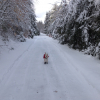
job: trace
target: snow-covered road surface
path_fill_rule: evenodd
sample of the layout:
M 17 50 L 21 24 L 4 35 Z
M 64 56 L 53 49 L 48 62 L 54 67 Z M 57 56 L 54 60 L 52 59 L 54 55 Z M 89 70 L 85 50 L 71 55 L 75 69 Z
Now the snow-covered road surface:
M 55 40 L 49 37 L 42 34 L 40 36 L 36 36 L 33 40 L 27 40 L 27 42 L 22 45 L 20 45 L 14 50 L 9 52 L 9 54 L 6 54 L 6 58 L 5 56 L 1 58 L 0 63 L 0 100 L 100 100 L 100 61 L 95 58 L 92 57 L 84 54 L 78 51 L 73 50 L 69 48 L 65 45 L 61 45 Z M 43 60 L 43 55 L 46 51 L 49 55 L 49 63 L 44 65 Z

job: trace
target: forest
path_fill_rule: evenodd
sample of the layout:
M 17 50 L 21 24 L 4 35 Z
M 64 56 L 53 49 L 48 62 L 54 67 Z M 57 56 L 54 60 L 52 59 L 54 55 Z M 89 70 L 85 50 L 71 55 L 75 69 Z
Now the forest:
M 64 44 L 68 44 L 69 47 L 75 49 L 76 50 L 82 51 L 89 55 L 95 56 L 100 59 L 100 1 L 98 0 L 69 0 L 69 2 L 66 2 L 66 0 L 62 0 L 61 4 L 59 5 L 55 4 L 52 9 L 48 12 L 46 14 L 44 30 L 45 34 L 49 34 L 54 38 L 59 40 L 59 43 Z
M 38 35 L 40 34 L 38 29 L 37 28 L 36 21 L 36 17 L 34 9 L 34 5 L 31 0 L 0 0 L 0 39 L 2 39 L 4 41 L 9 41 L 9 39 L 13 39 L 15 42 L 15 40 L 23 42 L 25 41 L 25 38 L 32 38 L 35 36 L 33 35 Z
M 55 3 L 50 11 L 47 12 L 46 15 L 45 19 L 44 24 L 41 22 L 36 22 L 36 18 L 34 6 L 33 2 L 30 0 L 0 0 L 0 40 L 5 41 L 9 41 L 9 39 L 20 41 L 22 42 L 26 41 L 26 38 L 32 38 L 36 35 L 40 35 L 40 32 L 44 33 L 48 35 L 51 35 L 54 39 L 58 39 L 60 44 L 66 44 L 71 48 L 76 49 L 80 51 L 82 51 L 89 55 L 95 56 L 100 59 L 100 1 L 98 0 L 71 0 L 65 1 L 67 0 L 61 0 L 60 4 Z M 43 29 L 44 27 L 44 31 Z
M 100 100 L 100 0 L 0 0 L 0 100 Z M 37 9 L 36 7 L 37 4 Z M 42 19 L 44 20 L 39 20 Z

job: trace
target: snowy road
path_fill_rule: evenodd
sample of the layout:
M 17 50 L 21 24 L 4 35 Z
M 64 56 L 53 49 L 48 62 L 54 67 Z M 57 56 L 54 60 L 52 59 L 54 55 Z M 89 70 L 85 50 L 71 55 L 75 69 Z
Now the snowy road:
M 61 45 L 55 40 L 49 37 L 42 34 L 40 36 L 36 36 L 33 40 L 28 40 L 25 48 L 25 42 L 23 46 L 19 46 L 16 50 L 21 51 L 19 53 L 15 50 L 9 54 L 6 58 L 1 59 L 0 64 L 1 62 L 0 71 L 0 100 L 100 100 L 100 61 L 97 60 L 90 56 L 85 55 L 80 52 L 73 50 L 69 48 L 65 45 Z M 46 51 L 49 55 L 49 64 L 44 64 L 43 61 L 43 55 Z M 6 63 L 2 63 L 4 59 Z M 11 57 L 10 59 L 10 55 L 14 55 Z

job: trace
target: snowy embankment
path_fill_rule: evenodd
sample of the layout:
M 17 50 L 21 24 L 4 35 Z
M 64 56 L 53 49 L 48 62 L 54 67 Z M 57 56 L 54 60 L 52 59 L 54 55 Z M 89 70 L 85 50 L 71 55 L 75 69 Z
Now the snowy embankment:
M 73 50 L 64 45 L 59 44 L 58 41 L 51 38 L 42 34 L 39 36 L 35 36 L 33 40 L 29 38 L 26 42 L 22 43 L 18 43 L 10 42 L 9 46 L 1 48 L 0 61 L 0 100 L 100 100 L 100 61 L 95 58 L 91 57 L 92 56 L 85 55 L 81 52 Z M 43 60 L 43 55 L 46 51 L 49 55 L 49 63 L 44 65 Z M 6 48 L 12 48 L 13 46 L 14 50 L 10 50 Z
M 15 42 L 11 40 L 10 41 L 5 43 L 1 41 L 0 43 L 1 47 L 0 45 L 0 80 L 2 80 L 2 77 L 1 77 L 3 74 L 1 76 L 1 73 L 5 73 L 4 72 L 9 70 L 7 69 L 12 69 L 10 68 L 14 66 L 13 65 L 19 60 L 19 57 L 20 59 L 22 55 L 23 56 L 28 50 L 34 42 L 34 40 L 27 40 L 27 42 Z

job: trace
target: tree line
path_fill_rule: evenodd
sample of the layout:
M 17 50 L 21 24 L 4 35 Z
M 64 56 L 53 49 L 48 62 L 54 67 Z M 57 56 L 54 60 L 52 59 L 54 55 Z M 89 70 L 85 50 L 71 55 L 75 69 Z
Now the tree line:
M 24 41 L 25 39 L 25 38 L 29 37 L 33 38 L 35 36 L 33 35 L 38 35 L 40 34 L 38 29 L 37 28 L 36 21 L 36 17 L 34 9 L 34 5 L 31 0 L 0 0 L 0 35 L 4 41 L 10 40 L 8 39 L 11 38 L 14 40 Z
M 74 49 L 78 49 L 79 51 L 83 51 L 87 54 L 94 56 L 97 56 L 100 60 L 100 9 L 100 1 L 98 0 L 70 0 L 67 4 L 66 0 L 62 0 L 61 4 L 60 5 L 54 4 L 53 8 L 48 12 L 46 14 L 44 29 L 45 34 L 49 34 L 52 35 L 53 38 L 58 39 L 61 44 L 68 44 L 69 47 Z

